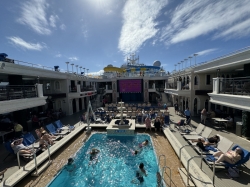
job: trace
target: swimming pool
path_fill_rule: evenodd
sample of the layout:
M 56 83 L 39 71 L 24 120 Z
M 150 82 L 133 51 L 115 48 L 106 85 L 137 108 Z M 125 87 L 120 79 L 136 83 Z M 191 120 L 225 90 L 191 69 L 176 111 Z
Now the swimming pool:
M 132 137 L 128 136 L 114 136 L 116 137 L 109 136 L 105 133 L 97 133 L 92 135 L 79 151 L 76 154 L 74 163 L 76 167 L 73 172 L 69 172 L 64 168 L 51 182 L 47 187 L 67 187 L 71 186 L 84 187 L 113 187 L 136 186 L 136 184 L 131 183 L 131 180 L 135 178 L 135 174 L 139 164 L 142 162 L 147 172 L 148 176 L 144 178 L 144 183 L 139 186 L 155 187 L 157 183 L 156 173 L 158 170 L 156 155 L 153 148 L 150 136 L 146 135 L 136 135 Z M 144 147 L 137 155 L 132 155 L 131 151 L 146 139 L 149 140 L 149 146 Z M 100 150 L 97 163 L 95 161 L 90 162 L 90 155 L 88 154 L 92 148 L 96 148 Z

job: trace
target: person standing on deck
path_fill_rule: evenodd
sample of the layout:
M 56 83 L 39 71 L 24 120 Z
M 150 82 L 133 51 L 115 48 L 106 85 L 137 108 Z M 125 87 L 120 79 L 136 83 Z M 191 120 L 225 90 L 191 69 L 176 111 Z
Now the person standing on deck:
M 186 117 L 186 121 L 188 121 L 191 115 L 191 114 L 188 107 L 187 107 L 185 111 L 184 112 L 184 113 Z

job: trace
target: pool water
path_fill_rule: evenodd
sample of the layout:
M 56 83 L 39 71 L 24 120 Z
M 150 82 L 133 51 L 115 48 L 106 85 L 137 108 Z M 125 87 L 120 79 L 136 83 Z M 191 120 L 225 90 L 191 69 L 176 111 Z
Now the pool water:
M 76 168 L 72 172 L 68 172 L 64 167 L 61 171 L 52 181 L 48 186 L 49 187 L 97 187 L 120 187 L 137 186 L 138 184 L 131 183 L 131 179 L 135 179 L 136 171 L 140 162 L 144 163 L 144 167 L 147 172 L 147 177 L 144 177 L 144 182 L 139 186 L 152 187 L 157 186 L 157 180 L 156 175 L 158 168 L 156 156 L 151 141 L 150 136 L 146 135 L 136 135 L 132 137 L 120 136 L 118 137 L 108 136 L 104 133 L 97 133 L 92 135 L 79 151 L 76 154 L 74 161 Z M 140 152 L 136 155 L 132 155 L 132 150 L 138 148 L 138 144 L 148 139 L 149 145 L 142 148 Z M 90 161 L 90 157 L 89 153 L 93 147 L 100 150 L 96 160 Z

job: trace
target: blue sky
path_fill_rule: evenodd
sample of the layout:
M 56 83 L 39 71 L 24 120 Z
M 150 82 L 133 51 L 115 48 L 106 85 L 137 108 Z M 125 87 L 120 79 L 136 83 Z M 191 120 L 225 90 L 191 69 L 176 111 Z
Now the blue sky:
M 127 56 L 132 53 L 139 55 L 141 63 L 152 65 L 155 60 L 159 60 L 166 71 L 171 71 L 175 69 L 175 64 L 194 54 L 199 54 L 196 58 L 197 63 L 206 61 L 248 46 L 250 41 L 250 0 L 223 0 L 217 1 L 209 0 L 188 0 L 184 1 L 178 0 L 89 0 L 62 0 L 58 1 L 52 0 L 33 0 L 11 1 L 1 1 L 0 53 L 6 53 L 13 59 L 51 67 L 58 65 L 62 71 L 67 69 L 65 62 L 69 62 L 83 67 L 99 74 L 102 69 L 109 64 L 120 67 L 124 63 Z M 194 64 L 194 58 L 191 58 L 191 63 Z

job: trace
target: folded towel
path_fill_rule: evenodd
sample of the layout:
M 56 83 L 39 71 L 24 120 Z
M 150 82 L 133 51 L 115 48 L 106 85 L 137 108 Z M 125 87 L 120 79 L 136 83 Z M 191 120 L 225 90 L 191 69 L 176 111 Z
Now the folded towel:
M 212 155 L 207 155 L 205 158 L 206 160 L 212 162 L 218 160 Z

